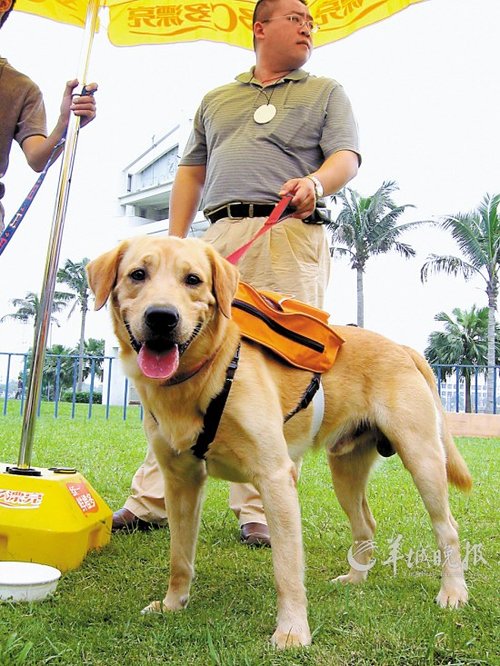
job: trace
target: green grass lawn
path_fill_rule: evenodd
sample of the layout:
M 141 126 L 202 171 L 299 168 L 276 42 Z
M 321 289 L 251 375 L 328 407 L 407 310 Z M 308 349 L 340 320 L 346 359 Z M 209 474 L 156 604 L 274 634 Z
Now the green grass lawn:
M 78 570 L 64 573 L 53 599 L 33 604 L 0 604 L 0 666 L 16 664 L 47 664 L 143 666 L 148 664 L 209 665 L 340 665 L 344 666 L 450 664 L 498 664 L 498 593 L 499 583 L 497 526 L 499 477 L 498 440 L 461 439 L 458 443 L 476 482 L 470 497 L 451 490 L 451 508 L 460 526 L 463 556 L 469 543 L 469 568 L 466 573 L 470 594 L 470 605 L 458 611 L 441 610 L 433 602 L 439 588 L 439 568 L 429 563 L 436 550 L 428 517 L 408 474 L 396 457 L 384 461 L 373 473 L 368 497 L 378 525 L 376 563 L 365 585 L 346 589 L 332 584 L 331 579 L 347 570 L 346 553 L 351 541 L 348 523 L 335 498 L 323 452 L 306 457 L 300 484 L 307 569 L 306 575 L 313 646 L 278 654 L 269 644 L 275 621 L 275 600 L 270 551 L 247 548 L 239 544 L 237 522 L 227 507 L 228 483 L 209 480 L 197 556 L 197 571 L 188 608 L 180 613 L 157 616 L 140 616 L 140 611 L 150 600 L 162 598 L 166 589 L 169 540 L 167 530 L 115 535 L 104 550 L 90 553 Z M 97 408 L 90 422 L 82 405 L 74 421 L 65 416 L 55 420 L 46 405 L 36 425 L 33 466 L 75 465 L 113 508 L 118 508 L 127 496 L 130 480 L 145 452 L 145 441 L 137 407 L 124 422 L 119 411 L 113 410 L 108 422 L 103 417 L 103 408 Z M 9 415 L 0 417 L 0 457 L 3 462 L 17 463 L 21 425 L 18 413 L 9 405 Z M 389 561 L 391 542 L 403 535 L 395 573 Z

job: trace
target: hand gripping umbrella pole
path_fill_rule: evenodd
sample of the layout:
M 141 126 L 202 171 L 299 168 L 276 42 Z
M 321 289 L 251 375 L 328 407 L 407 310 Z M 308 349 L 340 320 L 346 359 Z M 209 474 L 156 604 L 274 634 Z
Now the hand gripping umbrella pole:
M 35 329 L 33 349 L 33 361 L 29 379 L 23 422 L 21 443 L 17 467 L 0 463 L 0 560 L 28 561 L 51 565 L 63 571 L 78 568 L 88 551 L 105 546 L 111 539 L 112 511 L 91 485 L 75 468 L 31 468 L 31 458 L 37 406 L 40 398 L 44 359 L 64 225 L 80 122 L 79 118 L 71 114 L 63 154 L 41 294 L 41 310 Z M 97 19 L 99 0 L 89 0 L 79 79 L 81 85 L 86 81 L 87 67 Z

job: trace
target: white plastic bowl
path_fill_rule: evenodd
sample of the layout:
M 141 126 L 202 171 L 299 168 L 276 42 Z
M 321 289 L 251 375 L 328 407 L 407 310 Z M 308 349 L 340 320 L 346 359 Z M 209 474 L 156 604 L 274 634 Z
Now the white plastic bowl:
M 61 573 L 58 569 L 47 565 L 27 562 L 6 561 L 8 562 L 0 562 L 0 601 L 19 602 L 26 602 L 43 600 L 49 595 L 55 592 Z

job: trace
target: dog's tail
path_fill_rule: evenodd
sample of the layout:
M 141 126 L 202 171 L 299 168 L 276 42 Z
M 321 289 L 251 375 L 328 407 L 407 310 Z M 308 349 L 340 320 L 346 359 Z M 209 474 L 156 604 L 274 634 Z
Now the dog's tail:
M 439 417 L 440 437 L 446 453 L 446 465 L 448 481 L 464 492 L 470 492 L 473 483 L 471 475 L 463 458 L 457 448 L 449 429 L 444 409 L 437 388 L 434 373 L 424 357 L 413 349 L 409 347 L 403 346 L 412 359 L 415 365 L 426 381 L 432 393 Z

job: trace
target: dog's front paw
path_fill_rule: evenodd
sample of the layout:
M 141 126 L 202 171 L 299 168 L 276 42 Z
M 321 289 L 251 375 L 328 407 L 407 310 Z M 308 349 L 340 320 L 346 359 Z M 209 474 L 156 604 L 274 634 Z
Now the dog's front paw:
M 468 603 L 468 591 L 464 580 L 449 581 L 449 580 L 444 582 L 436 598 L 436 601 L 439 606 L 443 608 L 450 608 L 455 609 Z
M 367 577 L 367 572 L 352 570 L 348 574 L 340 575 L 335 578 L 331 580 L 332 583 L 345 585 L 354 584 L 359 584 L 365 581 Z
M 185 608 L 189 600 L 189 595 L 179 597 L 175 600 L 169 599 L 168 596 L 162 601 L 153 601 L 141 611 L 142 615 L 157 613 L 155 614 L 161 614 L 165 612 L 171 612 L 181 610 Z
M 304 647 L 311 644 L 311 634 L 308 626 L 296 628 L 297 627 L 291 627 L 287 630 L 283 630 L 278 626 L 271 639 L 271 643 L 278 649 L 286 649 L 294 647 Z

